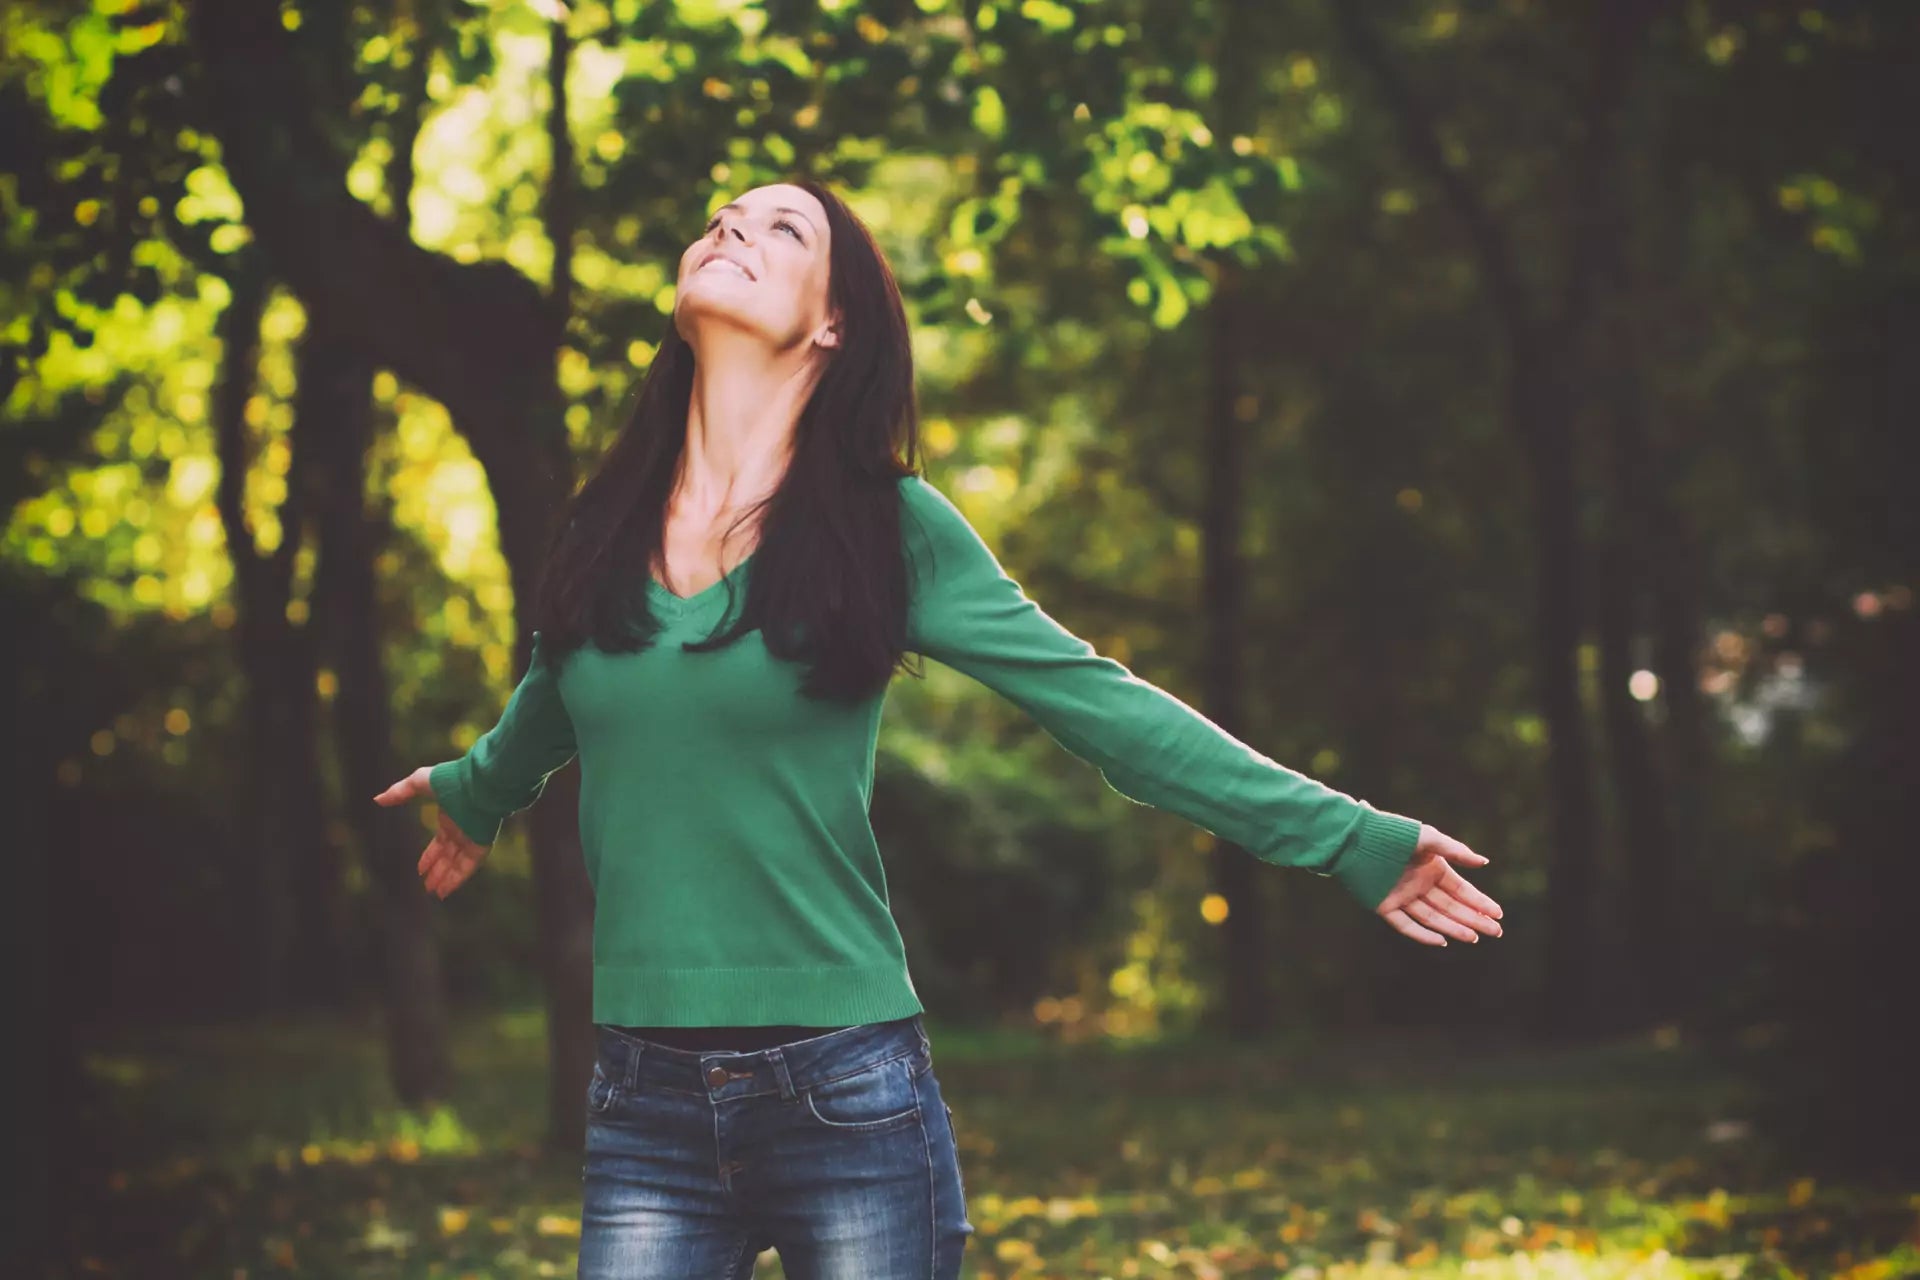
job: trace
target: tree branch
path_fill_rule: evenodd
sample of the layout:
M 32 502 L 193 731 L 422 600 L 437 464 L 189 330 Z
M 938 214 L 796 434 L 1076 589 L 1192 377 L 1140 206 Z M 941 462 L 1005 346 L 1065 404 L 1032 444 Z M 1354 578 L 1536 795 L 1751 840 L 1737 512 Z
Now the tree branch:
M 568 99 L 566 79 L 571 57 L 572 41 L 564 14 L 551 22 L 548 74 L 550 97 L 548 124 L 550 167 L 546 197 L 546 228 L 554 253 L 549 303 L 562 328 L 572 311 L 573 273 L 573 235 L 576 223 L 574 192 L 574 152 L 568 124 Z
M 1554 321 L 1557 339 L 1566 340 L 1584 322 L 1599 278 L 1621 265 L 1613 259 L 1625 236 L 1618 147 L 1618 117 L 1629 85 L 1635 59 L 1655 18 L 1667 5 L 1667 0 L 1606 0 L 1596 6 L 1588 29 L 1579 33 L 1593 49 L 1580 104 L 1581 135 L 1574 150 L 1570 188 L 1571 207 L 1562 222 L 1567 238 L 1562 252 L 1567 268 L 1563 298 Z
M 533 282 L 502 262 L 462 264 L 413 244 L 403 228 L 380 218 L 345 188 L 346 165 L 303 107 L 302 73 L 274 6 L 248 0 L 196 0 L 190 7 L 190 35 L 207 70 L 213 127 L 222 141 L 224 163 L 245 203 L 247 222 L 279 273 L 310 307 L 326 312 L 337 332 L 353 335 L 381 362 L 447 405 L 458 421 L 463 407 L 477 408 L 474 422 L 488 422 L 503 384 L 518 390 L 550 384 L 557 327 Z M 488 441 L 471 440 L 484 463 Z
M 259 546 L 244 510 L 245 479 L 250 465 L 244 407 L 255 389 L 260 325 L 270 287 L 264 264 L 256 254 L 242 253 L 228 267 L 229 302 L 218 324 L 222 348 L 220 375 L 212 396 L 211 413 L 220 468 L 216 499 L 236 574 L 242 578 L 240 595 L 247 599 L 253 576 L 262 572 Z M 285 543 L 299 543 L 298 527 L 283 530 Z
M 1478 195 L 1461 168 L 1448 161 L 1430 119 L 1388 53 L 1366 15 L 1364 0 L 1330 0 L 1329 8 L 1355 59 L 1372 75 L 1398 127 L 1410 158 L 1437 186 L 1462 223 L 1492 299 L 1515 340 L 1529 344 L 1534 319 L 1510 246 L 1510 237 Z

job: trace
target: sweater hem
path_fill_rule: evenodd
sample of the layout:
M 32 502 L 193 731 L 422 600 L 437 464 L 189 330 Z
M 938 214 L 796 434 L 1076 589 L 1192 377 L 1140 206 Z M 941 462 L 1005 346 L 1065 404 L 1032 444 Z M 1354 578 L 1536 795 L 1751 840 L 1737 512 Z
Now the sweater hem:
M 643 965 L 595 961 L 592 1020 L 601 1024 L 640 1026 L 843 1026 L 898 1019 L 925 1012 L 903 962 L 866 966 L 771 967 L 667 969 Z
M 1375 910 L 1398 882 L 1416 849 L 1423 824 L 1415 819 L 1377 809 L 1363 802 L 1360 820 L 1348 846 L 1329 872 L 1355 898 L 1370 910 Z
M 483 847 L 496 843 L 505 819 L 485 812 L 473 799 L 463 771 L 463 758 L 439 763 L 429 771 L 429 784 L 438 806 L 469 839 Z

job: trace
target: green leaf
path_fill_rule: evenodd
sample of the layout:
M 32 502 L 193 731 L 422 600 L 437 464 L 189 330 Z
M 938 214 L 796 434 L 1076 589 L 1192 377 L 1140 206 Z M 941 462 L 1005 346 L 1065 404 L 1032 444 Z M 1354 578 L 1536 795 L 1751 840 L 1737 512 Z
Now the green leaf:
M 998 139 L 1003 135 L 1005 126 L 1005 112 L 1004 105 L 997 91 L 991 85 L 983 85 L 976 93 L 972 117 L 974 128 L 988 137 Z

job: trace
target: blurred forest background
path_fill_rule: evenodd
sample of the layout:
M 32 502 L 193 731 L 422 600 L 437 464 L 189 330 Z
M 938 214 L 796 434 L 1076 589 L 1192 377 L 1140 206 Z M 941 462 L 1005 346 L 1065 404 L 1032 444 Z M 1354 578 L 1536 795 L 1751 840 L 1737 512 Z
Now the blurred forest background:
M 1916 966 L 1904 919 L 1920 889 L 1908 809 L 1920 790 L 1920 447 L 1920 6 L 1831 0 L 355 0 L 15 0 L 0 15 L 0 324 L 4 785 L 19 1002 L 16 1238 L 79 1274 L 569 1274 L 586 1076 L 590 899 L 579 861 L 571 765 L 453 899 L 430 900 L 413 870 L 433 815 L 369 801 L 407 770 L 457 756 L 494 721 L 529 652 L 519 618 L 548 517 L 610 438 L 670 316 L 676 259 L 720 202 L 800 173 L 831 181 L 875 228 L 910 301 L 930 469 L 1032 595 L 1069 628 L 1285 764 L 1458 837 L 1494 861 L 1469 877 L 1505 905 L 1505 938 L 1483 947 L 1416 947 L 1315 878 L 1280 874 L 1172 816 L 1130 805 L 1014 708 L 944 667 L 893 686 L 872 815 L 963 1141 L 979 1274 L 1333 1275 L 1359 1260 L 1415 1271 L 1563 1253 L 1572 1275 L 1920 1275 L 1920 1108 L 1912 1082 Z

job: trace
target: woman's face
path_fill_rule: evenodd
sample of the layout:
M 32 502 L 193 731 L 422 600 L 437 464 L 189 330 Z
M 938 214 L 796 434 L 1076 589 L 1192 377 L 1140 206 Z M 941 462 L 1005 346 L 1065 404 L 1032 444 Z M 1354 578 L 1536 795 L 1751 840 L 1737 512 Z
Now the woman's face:
M 689 246 L 680 261 L 674 317 L 681 336 L 698 349 L 701 332 L 713 324 L 760 333 L 771 347 L 782 351 L 814 339 L 831 346 L 835 340 L 828 328 L 829 231 L 825 211 L 818 200 L 802 189 L 785 183 L 751 189 L 714 213 L 702 237 Z

